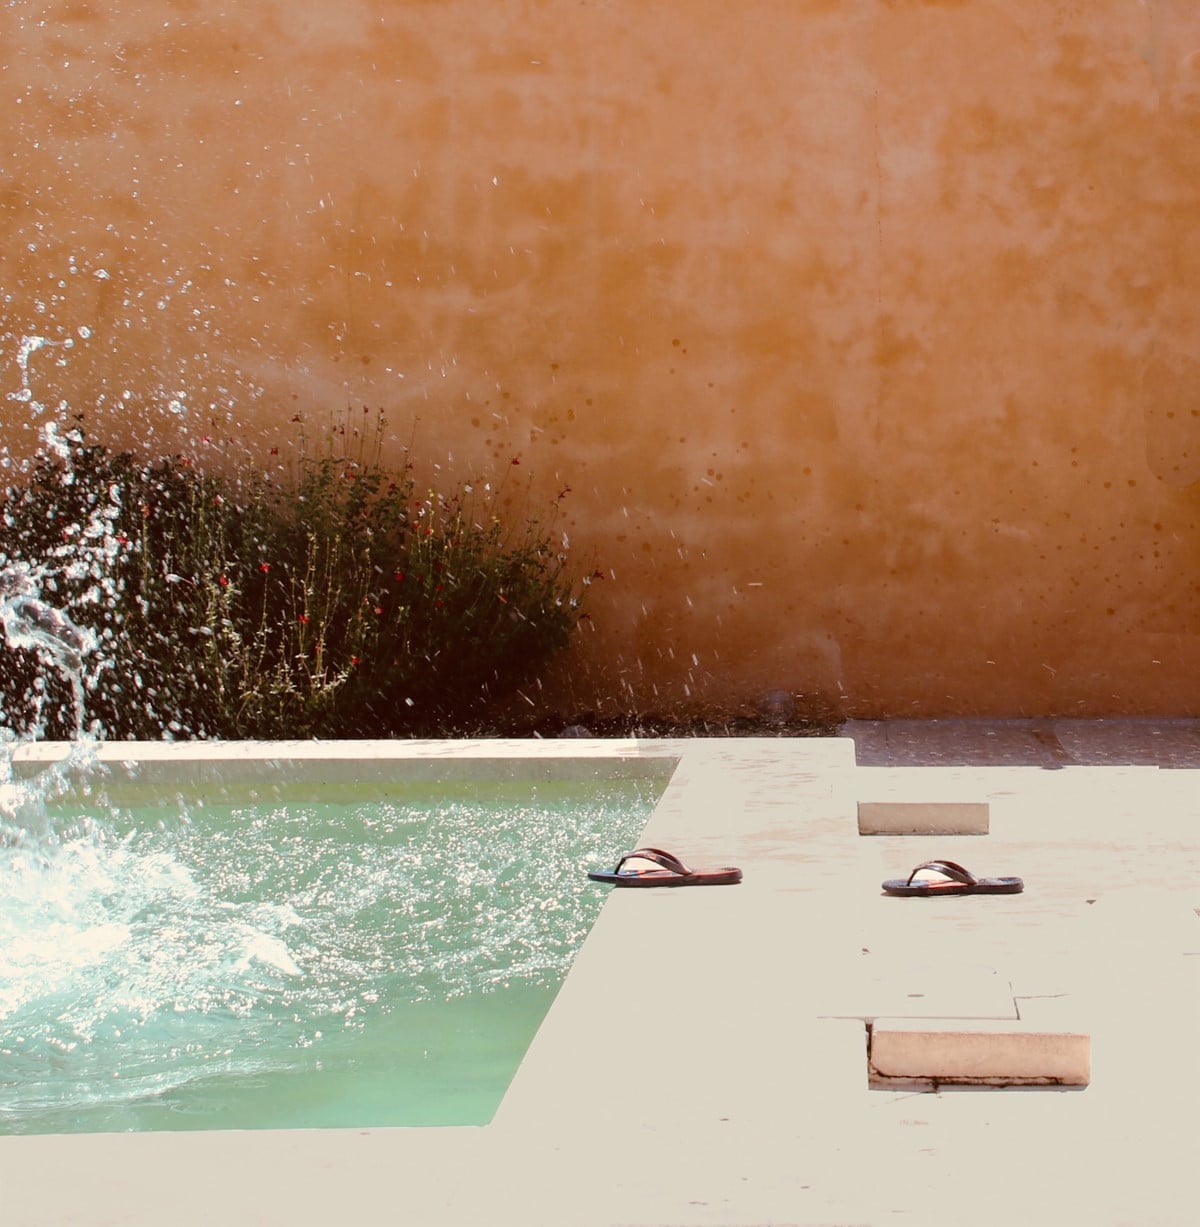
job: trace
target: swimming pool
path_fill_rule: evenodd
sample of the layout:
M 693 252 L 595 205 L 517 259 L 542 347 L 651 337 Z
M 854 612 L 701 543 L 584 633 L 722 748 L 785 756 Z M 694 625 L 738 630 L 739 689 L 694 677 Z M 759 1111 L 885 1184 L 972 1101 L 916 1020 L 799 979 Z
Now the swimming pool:
M 581 871 L 634 843 L 673 770 L 671 759 L 472 759 L 467 767 L 426 758 L 280 757 L 116 760 L 64 775 L 0 845 L 0 1134 L 483 1124 L 490 1119 L 606 896 Z M 15 774 L 33 775 L 42 765 L 26 761 Z

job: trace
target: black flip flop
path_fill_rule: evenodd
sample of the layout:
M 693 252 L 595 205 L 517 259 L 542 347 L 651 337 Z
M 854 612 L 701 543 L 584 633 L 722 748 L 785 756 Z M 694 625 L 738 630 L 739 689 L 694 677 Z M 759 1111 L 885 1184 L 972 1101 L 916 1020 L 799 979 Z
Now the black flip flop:
M 621 887 L 669 887 L 735 884 L 742 880 L 742 870 L 734 867 L 693 870 L 672 854 L 656 848 L 644 847 L 626 853 L 620 858 L 612 871 L 589 871 L 587 876 L 592 880 Z M 624 868 L 627 862 L 637 859 L 657 864 L 657 869 Z
M 946 860 L 933 860 L 917 865 L 906 880 L 890 880 L 883 882 L 882 887 L 885 893 L 900 896 L 966 895 L 973 894 L 1007 894 L 1020 893 L 1024 886 L 1023 879 L 1016 877 L 978 878 L 957 863 Z M 924 871 L 930 871 L 943 875 L 940 880 L 915 881 L 917 875 Z

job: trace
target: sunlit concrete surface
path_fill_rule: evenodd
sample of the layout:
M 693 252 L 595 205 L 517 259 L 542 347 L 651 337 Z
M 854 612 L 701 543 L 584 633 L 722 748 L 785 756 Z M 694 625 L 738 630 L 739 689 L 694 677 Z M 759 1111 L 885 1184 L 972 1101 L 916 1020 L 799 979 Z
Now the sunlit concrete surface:
M 859 836 L 856 800 L 889 764 L 859 765 L 879 727 L 834 738 L 602 742 L 382 744 L 381 753 L 472 759 L 488 756 L 661 756 L 679 763 L 642 841 L 674 850 L 694 865 L 741 865 L 741 886 L 667 890 L 613 890 L 491 1124 L 483 1128 L 362 1130 L 0 1138 L 0 1222 L 20 1227 L 248 1224 L 581 1225 L 937 1224 L 1109 1227 L 1195 1224 L 1200 998 L 1200 818 L 1195 770 L 1159 768 L 1148 748 L 1162 740 L 1145 724 L 1142 745 L 1115 747 L 1105 728 L 1087 751 L 1086 729 L 1076 728 L 1070 764 L 958 763 L 955 769 L 990 806 L 987 836 Z M 880 1090 L 868 1086 L 867 1023 L 963 1031 L 1008 1019 L 1037 1034 L 1087 1036 L 1090 1083 L 1085 1088 Z M 1021 875 L 1024 894 L 903 900 L 882 895 L 879 884 L 938 854 L 983 875 Z M 938 723 L 904 732 L 906 771 L 986 732 Z M 932 790 L 944 768 L 927 766 Z

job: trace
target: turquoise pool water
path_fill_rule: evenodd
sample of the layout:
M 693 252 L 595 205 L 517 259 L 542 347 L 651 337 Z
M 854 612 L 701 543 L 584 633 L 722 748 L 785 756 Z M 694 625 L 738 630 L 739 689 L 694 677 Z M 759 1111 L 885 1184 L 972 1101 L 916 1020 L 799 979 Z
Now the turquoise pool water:
M 636 839 L 666 782 L 661 772 L 612 777 L 591 766 L 585 778 L 397 782 L 378 769 L 359 775 L 351 766 L 332 772 L 275 764 L 257 779 L 110 778 L 45 800 L 38 821 L 0 831 L 0 1133 L 484 1124 L 490 1119 L 606 896 L 582 871 L 612 858 Z

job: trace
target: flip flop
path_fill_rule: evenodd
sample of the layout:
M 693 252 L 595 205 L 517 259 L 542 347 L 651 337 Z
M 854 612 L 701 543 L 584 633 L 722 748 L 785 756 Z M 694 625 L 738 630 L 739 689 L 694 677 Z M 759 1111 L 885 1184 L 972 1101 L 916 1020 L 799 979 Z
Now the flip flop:
M 914 868 L 907 880 L 890 880 L 883 882 L 882 887 L 885 893 L 901 896 L 917 896 L 1020 893 L 1025 883 L 1018 877 L 977 878 L 959 864 L 946 860 L 933 860 L 921 864 Z M 932 871 L 942 875 L 942 880 L 914 881 L 921 871 Z
M 733 867 L 693 870 L 672 854 L 656 848 L 643 847 L 624 854 L 611 872 L 589 871 L 587 876 L 594 881 L 625 887 L 668 887 L 734 884 L 742 880 L 742 870 Z M 623 868 L 627 862 L 635 859 L 648 861 L 660 866 L 656 869 Z

